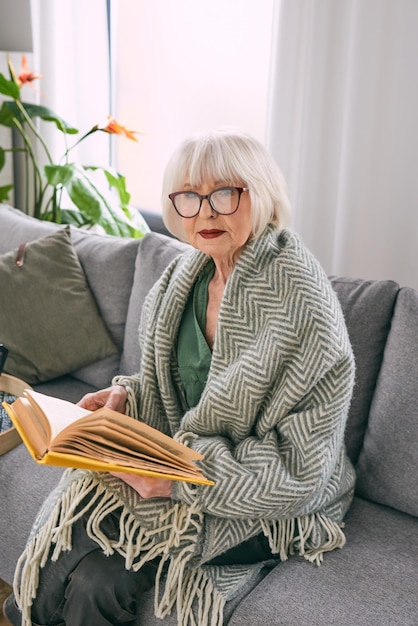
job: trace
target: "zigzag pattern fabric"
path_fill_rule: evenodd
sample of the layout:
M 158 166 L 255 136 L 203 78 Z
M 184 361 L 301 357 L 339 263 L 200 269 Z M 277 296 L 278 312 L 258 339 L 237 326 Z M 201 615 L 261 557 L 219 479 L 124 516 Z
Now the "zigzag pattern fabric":
M 196 487 L 180 483 L 174 486 L 175 499 L 192 503 L 197 500 L 215 527 L 219 551 L 243 538 L 238 519 L 248 528 L 250 520 L 275 520 L 296 518 L 318 511 L 339 524 L 351 500 L 354 472 L 345 454 L 343 437 L 352 392 L 354 373 L 353 356 L 339 302 L 321 266 L 294 233 L 269 229 L 266 236 L 247 245 L 228 281 L 221 306 L 208 381 L 200 402 L 194 409 L 187 411 L 179 393 L 174 346 L 178 327 L 190 290 L 207 259 L 203 254 L 194 251 L 175 260 L 147 300 L 142 325 L 143 368 L 138 385 L 141 389 L 140 415 L 205 454 L 204 468 L 206 475 L 215 481 L 215 487 Z M 213 545 L 208 545 L 208 558 L 213 556 Z
M 92 492 L 90 534 L 108 554 L 115 550 L 125 556 L 127 567 L 139 568 L 143 562 L 160 554 L 169 567 L 163 593 L 158 595 L 160 580 L 157 574 L 156 616 L 165 617 L 177 602 L 177 624 L 221 624 L 224 604 L 254 578 L 264 564 L 211 567 L 210 560 L 232 547 L 264 531 L 271 548 L 283 560 L 296 552 L 319 565 L 323 553 L 345 544 L 341 523 L 353 497 L 354 471 L 344 450 L 344 432 L 354 381 L 353 355 L 338 300 L 322 268 L 295 233 L 268 228 L 264 235 L 246 246 L 229 278 L 223 296 L 207 385 L 197 406 L 187 411 L 177 370 L 175 347 L 179 324 L 193 284 L 208 258 L 197 250 L 185 253 L 172 262 L 146 299 L 140 327 L 140 339 L 143 355 L 141 372 L 135 376 L 117 376 L 113 382 L 127 386 L 131 414 L 204 453 L 204 474 L 216 483 L 209 487 L 173 482 L 172 501 L 143 501 L 138 494 L 111 476 L 69 470 L 60 485 L 43 508 L 18 569 L 15 591 L 25 609 L 23 622 L 29 624 L 29 606 L 36 589 L 37 569 L 45 559 L 52 542 L 57 542 L 55 554 L 71 547 L 71 525 L 76 503 Z M 112 544 L 100 532 L 100 518 L 121 505 L 123 509 L 120 539 Z

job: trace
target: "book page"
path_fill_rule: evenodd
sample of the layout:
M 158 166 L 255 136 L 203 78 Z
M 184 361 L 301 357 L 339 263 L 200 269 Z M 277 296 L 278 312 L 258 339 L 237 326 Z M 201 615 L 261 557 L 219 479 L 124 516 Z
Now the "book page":
M 48 436 L 43 423 L 32 410 L 31 406 L 27 399 L 23 397 L 18 397 L 12 405 L 3 404 L 12 422 L 29 451 L 34 458 L 41 458 L 47 449 L 48 445 Z
M 61 450 L 60 446 L 55 446 L 51 453 L 58 453 L 78 455 L 104 462 L 114 465 L 118 465 L 121 472 L 130 468 L 144 469 L 156 471 L 167 474 L 173 474 L 174 471 L 178 476 L 187 476 L 192 477 L 201 475 L 201 470 L 192 464 L 176 466 L 177 464 L 141 453 L 137 453 L 133 454 L 130 450 L 124 450 L 123 448 L 109 449 L 107 440 L 99 437 L 96 442 L 81 440 L 73 440 L 71 444 L 66 444 Z
M 135 441 L 149 449 L 162 451 L 164 457 L 172 456 L 182 460 L 187 463 L 191 461 L 199 460 L 203 458 L 201 454 L 175 440 L 171 437 L 144 423 L 131 417 L 108 408 L 103 407 L 93 412 L 85 410 L 86 415 L 78 420 L 72 421 L 66 428 L 61 430 L 53 443 L 62 446 L 66 440 L 70 440 L 82 432 L 86 439 L 90 438 L 94 440 L 97 434 L 101 434 L 102 425 L 107 425 L 109 442 L 123 435 L 125 439 L 131 441 L 133 446 Z
M 196 467 L 193 463 L 180 458 L 176 455 L 172 454 L 161 447 L 150 445 L 146 438 L 137 439 L 127 436 L 124 431 L 119 433 L 116 424 L 111 430 L 104 420 L 99 419 L 95 426 L 93 438 L 90 431 L 83 428 L 77 428 L 77 434 L 73 433 L 71 437 L 64 437 L 64 433 L 59 434 L 50 449 L 51 451 L 64 453 L 71 452 L 98 458 L 109 460 L 123 464 L 123 458 L 127 464 L 134 464 L 139 460 L 146 458 L 175 468 L 195 471 Z
M 201 454 L 177 441 L 171 437 L 159 431 L 143 422 L 137 420 L 133 420 L 128 416 L 113 411 L 105 407 L 95 412 L 96 416 L 105 418 L 111 426 L 118 424 L 119 428 L 125 427 L 127 433 L 134 437 L 137 433 L 140 437 L 144 437 L 148 441 L 150 445 L 155 445 L 161 447 L 170 453 L 180 458 L 188 461 L 193 460 L 199 460 L 203 458 Z
M 141 468 L 115 464 L 85 457 L 75 454 L 69 454 L 54 452 L 48 452 L 42 459 L 37 461 L 40 465 L 54 465 L 64 467 L 72 467 L 97 471 L 127 473 L 147 476 L 162 477 L 172 480 L 179 480 L 192 483 L 206 485 L 214 485 L 213 481 L 207 479 L 201 474 L 197 474 L 192 476 L 185 472 L 173 470 L 171 473 L 166 473 L 166 469 L 162 472 L 155 468 Z
M 41 410 L 43 414 L 46 418 L 50 425 L 50 442 L 58 435 L 57 434 L 76 421 L 81 418 L 92 414 L 92 412 L 67 401 L 57 398 L 49 396 L 30 390 L 26 390 L 25 395 L 31 403 L 35 411 Z

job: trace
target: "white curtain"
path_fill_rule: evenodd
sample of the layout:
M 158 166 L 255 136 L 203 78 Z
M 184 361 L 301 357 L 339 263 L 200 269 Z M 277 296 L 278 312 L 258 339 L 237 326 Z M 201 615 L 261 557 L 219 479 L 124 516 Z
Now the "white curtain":
M 267 143 L 287 177 L 294 209 L 293 225 L 322 263 L 328 273 L 375 279 L 391 279 L 418 289 L 418 0 L 282 0 L 276 2 L 275 47 L 273 54 Z
M 34 85 L 40 89 L 38 103 L 50 108 L 57 114 L 79 130 L 79 135 L 67 137 L 70 145 L 96 124 L 105 125 L 110 111 L 109 82 L 109 59 L 106 0 L 72 0 L 68 2 L 53 0 L 32 0 L 32 9 L 34 40 L 34 52 L 31 62 L 34 70 L 42 74 L 42 80 Z M 74 155 L 85 164 L 102 165 L 109 165 L 109 136 L 104 133 L 97 133 L 85 141 Z M 51 123 L 43 124 L 43 133 L 47 135 L 56 158 L 60 158 L 64 148 L 61 134 Z

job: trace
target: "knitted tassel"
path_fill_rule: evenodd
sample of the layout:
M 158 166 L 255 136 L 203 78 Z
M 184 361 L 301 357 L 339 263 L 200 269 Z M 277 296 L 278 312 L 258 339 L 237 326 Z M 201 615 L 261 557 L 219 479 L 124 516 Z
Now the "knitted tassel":
M 319 548 L 312 548 L 306 551 L 305 559 L 319 566 L 322 562 L 324 553 L 331 551 L 337 548 L 341 548 L 346 544 L 346 539 L 341 526 L 335 522 L 321 514 L 315 514 L 317 520 L 322 526 L 325 532 L 327 539 Z
M 15 573 L 14 590 L 16 601 L 22 612 L 22 626 L 31 626 L 31 604 L 36 595 L 39 579 L 39 569 L 45 565 L 48 559 L 57 560 L 62 552 L 72 549 L 72 527 L 75 521 L 89 511 L 89 516 L 86 528 L 88 536 L 96 542 L 107 556 L 116 551 L 124 557 L 127 569 L 139 570 L 145 563 L 161 556 L 160 566 L 157 573 L 155 613 L 162 617 L 170 613 L 176 601 L 178 605 L 179 625 L 184 626 L 196 624 L 192 609 L 193 599 L 198 598 L 198 611 L 205 615 L 212 611 L 212 620 L 207 622 L 208 626 L 222 624 L 222 598 L 215 591 L 205 572 L 200 568 L 187 570 L 187 566 L 194 556 L 197 538 L 201 530 L 203 517 L 197 504 L 190 506 L 180 503 L 164 503 L 159 514 L 152 516 L 147 514 L 147 501 L 140 500 L 138 516 L 134 515 L 108 484 L 104 483 L 94 473 L 90 472 L 74 480 L 71 473 L 66 473 L 63 478 L 64 483 L 69 477 L 71 482 L 56 501 L 53 510 L 42 527 L 37 529 L 19 560 Z M 110 540 L 101 530 L 100 525 L 104 518 L 119 507 L 123 507 L 119 525 L 119 538 L 115 541 Z M 163 569 L 168 562 L 168 573 L 161 599 L 157 601 Z M 78 511 L 82 502 L 90 493 L 91 499 Z M 146 508 L 141 523 L 141 505 Z M 201 584 L 207 591 L 203 597 L 200 590 Z
M 292 545 L 294 539 L 295 523 L 295 519 L 282 519 L 278 520 L 261 520 L 262 529 L 269 542 L 270 548 L 273 554 L 279 554 L 281 560 L 284 561 L 288 559 L 289 554 L 293 554 Z
M 132 377 L 124 376 L 115 376 L 112 380 L 112 385 L 120 385 L 124 387 L 127 393 L 126 408 L 126 413 L 137 420 L 139 417 L 138 413 L 137 396 L 134 389 L 132 387 Z
M 155 616 L 162 619 L 172 612 L 174 605 L 176 605 L 178 626 L 200 626 L 204 624 L 208 626 L 223 626 L 223 611 L 226 600 L 215 588 L 203 568 L 187 569 L 187 555 L 181 554 L 170 562 L 164 583 L 165 587 L 160 598 L 160 583 L 165 562 L 161 561 L 156 577 L 155 598 Z M 194 610 L 197 614 L 197 620 L 195 615 Z
M 269 542 L 270 548 L 273 554 L 279 554 L 281 560 L 285 561 L 291 555 L 298 553 L 307 560 L 319 566 L 322 562 L 324 553 L 344 546 L 347 541 L 340 525 L 321 514 L 315 513 L 294 519 L 261 520 L 262 529 Z M 318 526 L 323 531 L 318 533 Z

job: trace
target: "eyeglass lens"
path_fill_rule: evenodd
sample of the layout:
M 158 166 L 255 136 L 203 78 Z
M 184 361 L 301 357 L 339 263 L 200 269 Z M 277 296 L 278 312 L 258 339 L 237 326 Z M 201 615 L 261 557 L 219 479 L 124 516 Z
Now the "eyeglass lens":
M 219 213 L 227 215 L 235 212 L 238 207 L 240 196 L 240 190 L 233 187 L 229 187 L 215 190 L 208 195 L 208 199 L 213 208 Z M 174 199 L 175 209 L 184 217 L 194 216 L 198 213 L 201 205 L 201 199 L 200 195 L 194 192 L 181 192 L 176 195 Z

